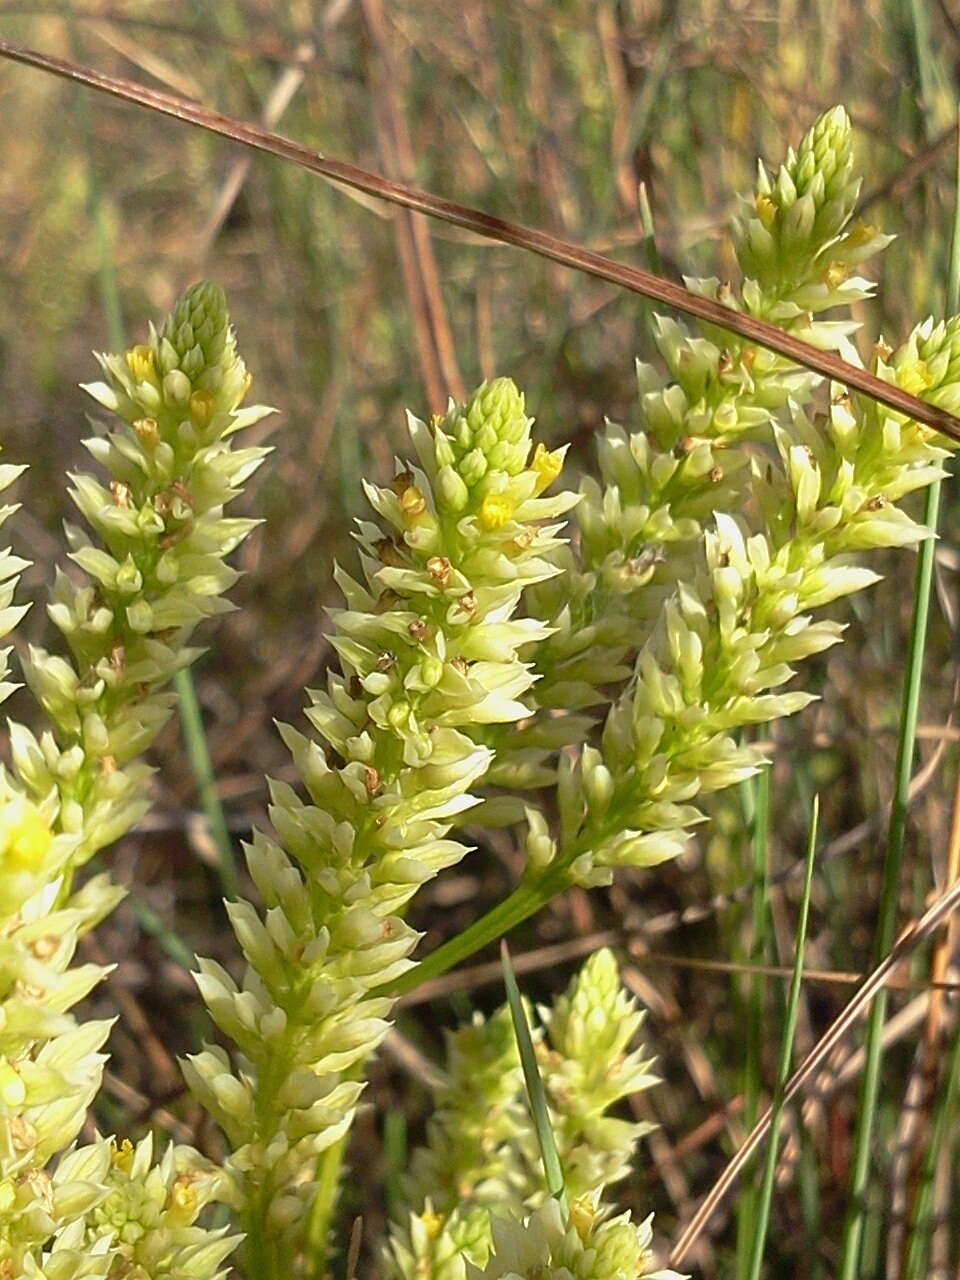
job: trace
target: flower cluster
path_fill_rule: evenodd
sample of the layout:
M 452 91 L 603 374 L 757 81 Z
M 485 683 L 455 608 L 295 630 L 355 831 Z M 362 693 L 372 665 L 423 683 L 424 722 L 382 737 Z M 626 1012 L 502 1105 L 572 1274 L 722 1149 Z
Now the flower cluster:
M 250 381 L 236 350 L 221 290 L 204 283 L 186 292 L 161 330 L 123 355 L 101 358 L 106 380 L 87 389 L 120 418 L 119 424 L 86 443 L 108 474 L 107 484 L 87 473 L 73 476 L 73 498 L 94 535 L 70 527 L 71 556 L 84 578 L 58 573 L 49 613 L 69 645 L 69 658 L 31 648 L 23 663 L 26 679 L 50 726 L 38 736 L 22 725 L 11 724 L 13 773 L 0 772 L 0 1275 L 49 1277 L 173 1275 L 212 1280 L 237 1238 L 196 1224 L 218 1179 L 195 1152 L 172 1148 L 154 1165 L 149 1141 L 130 1151 L 103 1141 L 66 1152 L 50 1173 L 50 1162 L 76 1138 L 100 1085 L 109 1021 L 78 1022 L 71 1010 L 108 972 L 103 966 L 72 964 L 78 939 L 115 907 L 123 893 L 102 873 L 73 890 L 73 870 L 130 827 L 147 808 L 149 769 L 138 759 L 170 713 L 171 695 L 164 686 L 198 652 L 187 644 L 198 621 L 227 607 L 222 595 L 237 576 L 223 561 L 256 522 L 225 518 L 223 508 L 262 458 L 263 449 L 232 449 L 232 434 L 267 411 L 239 408 Z M 9 630 L 22 611 L 11 604 L 14 576 L 24 562 L 0 552 L 0 625 Z M 9 482 L 18 469 L 4 467 L 0 482 Z
M 536 651 L 538 705 L 556 735 L 558 708 L 608 706 L 600 737 L 562 753 L 556 775 L 559 830 L 528 804 L 526 914 L 568 882 L 602 882 L 619 865 L 647 866 L 679 854 L 700 814 L 692 800 L 753 773 L 762 755 L 739 738 L 740 729 L 797 711 L 811 700 L 804 691 L 783 691 L 798 661 L 839 641 L 841 625 L 814 619 L 811 612 L 876 580 L 873 571 L 852 561 L 864 549 L 914 544 L 929 533 L 895 503 L 940 476 L 947 441 L 877 405 L 834 389 L 826 412 L 810 408 L 817 378 L 710 328 L 696 338 L 665 319 L 654 332 L 671 380 L 640 366 L 642 432 L 608 426 L 599 444 L 601 479 L 584 479 L 578 514 L 580 563 L 572 556 L 562 609 L 552 582 L 531 595 L 555 629 Z M 851 321 L 819 321 L 818 311 L 868 297 L 872 286 L 847 271 L 887 242 L 875 229 L 848 226 L 858 188 L 853 172 L 849 121 L 840 107 L 819 119 L 773 181 L 761 167 L 753 217 L 738 230 L 738 255 L 748 276 L 738 291 L 713 281 L 693 282 L 700 291 L 778 323 L 799 335 L 850 355 Z M 958 323 L 923 324 L 896 353 L 877 353 L 880 375 L 947 406 L 960 401 Z M 543 785 L 556 758 L 541 750 L 531 770 L 528 743 L 535 741 L 540 717 L 517 734 L 507 726 L 497 741 L 500 762 L 490 777 L 514 788 Z M 573 714 L 567 742 L 583 742 L 583 714 Z M 518 817 L 517 801 L 501 807 L 510 819 Z
M 655 1269 L 650 1248 L 652 1237 L 651 1217 L 636 1225 L 626 1213 L 611 1219 L 590 1197 L 577 1203 L 566 1214 L 556 1199 L 548 1200 L 535 1212 L 521 1219 L 493 1219 L 493 1248 L 486 1266 L 480 1269 L 468 1263 L 465 1274 L 468 1280 L 612 1280 L 685 1280 L 671 1269 Z
M 219 1175 L 190 1148 L 169 1146 L 160 1161 L 154 1161 L 152 1139 L 148 1137 L 135 1146 L 104 1139 L 66 1152 L 51 1174 L 36 1169 L 32 1176 L 0 1182 L 0 1249 L 6 1274 L 46 1280 L 76 1280 L 97 1277 L 149 1280 L 163 1276 L 185 1280 L 221 1280 L 227 1274 L 221 1265 L 238 1243 L 226 1228 L 210 1230 L 196 1224 L 198 1215 L 215 1195 Z
M 666 371 L 642 362 L 637 367 L 642 427 L 634 432 L 608 423 L 598 441 L 598 477 L 584 476 L 577 516 L 580 536 L 576 550 L 564 552 L 562 580 L 547 583 L 531 594 L 531 609 L 551 622 L 551 632 L 532 656 L 539 678 L 535 693 L 537 705 L 554 718 L 557 710 L 581 712 L 561 720 L 568 744 L 583 741 L 588 723 L 583 712 L 603 705 L 630 674 L 639 649 L 650 636 L 679 585 L 697 577 L 715 512 L 743 515 L 756 489 L 758 446 L 771 444 L 781 416 L 808 402 L 818 381 L 815 375 L 747 341 L 704 324 L 696 334 L 674 318 L 655 317 L 652 334 Z M 838 107 L 821 117 L 772 180 L 761 165 L 752 216 L 737 229 L 738 258 L 746 276 L 740 288 L 714 279 L 687 279 L 688 287 L 731 308 L 753 314 L 823 348 L 839 348 L 847 359 L 859 360 L 847 337 L 857 327 L 849 320 L 819 320 L 818 312 L 869 298 L 873 285 L 849 270 L 890 240 L 874 229 L 848 225 L 860 185 L 853 172 L 851 128 L 844 110 Z M 550 751 L 538 743 L 541 726 L 532 722 L 518 732 L 510 728 L 490 739 L 499 756 L 490 780 L 513 790 L 545 786 L 556 778 Z M 484 817 L 521 818 L 522 804 L 503 799 L 486 809 Z
M 535 1133 L 527 1105 L 510 1014 L 506 1007 L 485 1021 L 479 1016 L 449 1037 L 446 1076 L 438 1088 L 426 1146 L 414 1152 L 406 1187 L 407 1218 L 393 1228 L 391 1273 L 406 1280 L 464 1280 L 466 1262 L 485 1265 L 498 1232 L 498 1220 L 511 1215 L 518 1219 L 542 1204 L 546 1195 Z M 638 1141 L 650 1126 L 606 1114 L 624 1099 L 657 1082 L 640 1050 L 630 1049 L 643 1016 L 620 986 L 613 954 L 605 950 L 594 954 L 550 1008 L 540 1010 L 545 1032 L 535 1044 L 568 1195 L 579 1203 L 592 1203 L 594 1219 L 600 1220 L 599 1196 L 607 1186 L 628 1175 Z
M 187 642 L 199 621 L 231 607 L 223 597 L 238 575 L 224 560 L 257 523 L 222 513 L 266 454 L 264 448 L 232 448 L 232 435 L 270 412 L 260 406 L 240 408 L 250 378 L 236 350 L 222 291 L 206 282 L 187 291 L 160 331 L 123 354 L 100 357 L 105 379 L 86 388 L 97 401 L 119 417 L 119 426 L 85 443 L 109 476 L 106 483 L 86 472 L 73 476 L 72 498 L 91 530 L 68 526 L 71 556 L 86 580 L 58 572 L 49 614 L 69 645 L 70 659 L 32 648 L 24 664 L 24 675 L 52 728 L 39 739 L 22 726 L 14 730 L 13 759 L 18 779 L 35 798 L 57 797 L 56 829 L 77 838 L 73 860 L 80 864 L 128 829 L 148 807 L 144 783 L 148 770 L 136 761 L 168 718 L 174 697 L 166 688 L 175 673 L 197 655 Z
M 534 443 L 521 394 L 500 378 L 428 423 L 409 419 L 415 462 L 400 464 L 391 484 L 365 486 L 376 520 L 359 520 L 360 573 L 335 572 L 346 603 L 331 613 L 339 665 L 305 711 L 314 733 L 280 728 L 306 793 L 271 784 L 271 834 L 256 832 L 246 858 L 260 901 L 227 904 L 245 964 L 238 980 L 214 961 L 199 961 L 198 986 L 214 1022 L 235 1050 L 211 1043 L 183 1064 L 188 1086 L 223 1130 L 230 1152 L 218 1168 L 187 1147 L 76 1140 L 101 1081 L 107 1021 L 78 1022 L 73 1010 L 106 970 L 73 962 L 78 941 L 122 896 L 104 873 L 75 886 L 73 873 L 145 812 L 149 771 L 140 758 L 171 711 L 170 678 L 196 655 L 190 639 L 199 621 L 222 611 L 236 572 L 224 560 L 256 523 L 223 514 L 265 450 L 232 447 L 234 434 L 267 411 L 240 407 L 249 382 L 218 289 L 198 285 L 144 344 L 101 360 L 105 379 L 87 388 L 119 421 L 87 444 L 109 478 L 74 475 L 72 496 L 88 527 L 68 527 L 73 569 L 58 574 L 49 611 L 69 654 L 30 649 L 23 675 L 47 722 L 39 733 L 11 724 L 12 768 L 0 770 L 0 1277 L 219 1280 L 234 1248 L 247 1277 L 288 1280 L 323 1269 L 340 1151 L 362 1093 L 364 1066 L 387 1030 L 396 985 L 411 973 L 417 936 L 403 916 L 418 888 L 469 852 L 454 830 L 465 818 L 525 822 L 526 874 L 512 897 L 429 960 L 435 970 L 530 914 L 566 885 L 606 883 L 620 866 L 648 866 L 678 854 L 701 815 L 698 798 L 750 775 L 761 757 L 740 731 L 805 707 L 811 695 L 786 688 L 801 660 L 839 641 L 841 626 L 814 613 L 876 579 L 856 558 L 870 548 L 912 545 L 931 533 L 896 504 L 941 475 L 947 443 L 921 426 L 706 325 L 697 333 L 662 318 L 653 331 L 667 374 L 639 366 L 642 431 L 609 425 L 600 440 L 600 478 L 549 496 L 565 454 Z M 383 1264 L 397 1280 L 677 1280 L 652 1261 L 652 1224 L 613 1216 L 604 1193 L 628 1173 L 645 1126 L 610 1114 L 617 1104 L 655 1080 L 634 1041 L 642 1017 L 620 987 L 612 955 L 600 951 L 542 1015 L 534 1044 L 565 1180 L 565 1199 L 548 1198 L 507 1011 L 454 1032 L 425 1147 L 414 1154 Z M 819 314 L 870 296 L 870 284 L 850 271 L 886 241 L 875 229 L 850 224 L 856 193 L 847 116 L 839 108 L 819 120 L 774 176 L 762 168 L 750 212 L 736 230 L 742 284 L 691 281 L 702 293 L 853 358 L 852 323 Z M 960 319 L 920 325 L 899 349 L 877 348 L 878 375 L 951 409 L 960 408 Z M 0 635 L 20 619 L 13 591 L 24 562 L 0 550 Z M 200 1216 L 213 1199 L 230 1206 L 235 1226 L 207 1227 Z M 567 544 L 562 519 L 578 503 L 579 532 Z M 11 691 L 6 650 L 0 654 L 0 701 Z M 541 809 L 526 803 L 535 788 L 551 791 Z M 0 466 L 0 490 L 20 471 Z
M 515 616 L 524 586 L 553 575 L 557 526 L 549 523 L 572 506 L 573 495 L 540 496 L 560 469 L 560 457 L 533 446 L 522 396 L 503 378 L 480 388 L 468 403 L 427 425 L 411 418 L 410 428 L 419 466 L 402 467 L 389 487 L 367 486 L 367 496 L 384 523 L 358 522 L 363 582 L 337 570 L 347 607 L 333 612 L 333 643 L 342 664 L 306 712 L 320 740 L 311 740 L 288 726 L 281 730 L 311 799 L 305 804 L 289 786 L 273 783 L 271 815 L 277 839 L 258 833 L 248 851 L 248 868 L 266 906 L 262 914 L 242 900 L 228 909 L 247 964 L 240 986 L 214 962 L 201 962 L 199 985 L 215 1023 L 241 1050 L 236 1067 L 221 1048 L 210 1045 L 184 1067 L 191 1088 L 227 1133 L 233 1152 L 227 1166 L 246 1239 L 244 1251 L 250 1275 L 291 1277 L 300 1263 L 316 1188 L 316 1161 L 348 1128 L 361 1090 L 361 1067 L 386 1030 L 391 1000 L 378 990 L 407 970 L 417 937 L 399 915 L 417 888 L 467 851 L 447 834 L 456 817 L 475 803 L 468 790 L 486 773 L 492 753 L 466 731 L 524 717 L 533 674 L 517 652 L 546 633 L 542 622 Z

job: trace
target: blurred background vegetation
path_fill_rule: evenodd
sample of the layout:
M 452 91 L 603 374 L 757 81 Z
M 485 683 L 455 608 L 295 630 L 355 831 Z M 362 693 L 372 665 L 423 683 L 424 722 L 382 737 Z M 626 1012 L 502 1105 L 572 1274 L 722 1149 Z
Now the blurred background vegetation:
M 410 217 L 297 169 L 17 66 L 0 64 L 0 390 L 6 458 L 31 463 L 13 533 L 35 562 L 27 582 L 36 592 L 60 554 L 59 522 L 69 514 L 63 472 L 80 464 L 88 403 L 76 384 L 97 376 L 90 349 L 107 350 L 119 320 L 131 341 L 192 280 L 207 275 L 225 286 L 256 397 L 280 408 L 260 433 L 277 450 L 245 501 L 267 524 L 246 546 L 237 612 L 218 625 L 196 677 L 222 797 L 238 838 L 263 817 L 263 774 L 288 772 L 270 719 L 297 718 L 304 684 L 319 682 L 329 656 L 323 635 L 333 556 L 350 561 L 350 520 L 361 508 L 361 477 L 387 477 L 404 442 L 403 408 L 423 414 L 486 376 L 509 374 L 522 386 L 549 442 L 575 441 L 570 473 L 590 464 L 590 437 L 605 415 L 637 427 L 632 360 L 651 353 L 641 299 L 525 254 Z M 923 315 L 942 312 L 953 205 L 960 18 L 952 0 L 458 0 L 179 0 L 37 4 L 0 2 L 4 36 L 271 126 L 325 152 L 646 266 L 640 183 L 648 194 L 665 274 L 728 275 L 735 269 L 727 229 L 760 155 L 774 163 L 821 111 L 841 101 L 852 115 L 863 174 L 862 217 L 899 237 L 866 271 L 879 281 L 879 302 L 864 309 L 863 352 L 879 334 L 896 344 Z M 579 935 L 565 959 L 611 928 L 671 956 L 637 957 L 627 977 L 651 1009 L 647 1035 L 668 1083 L 638 1103 L 660 1123 L 629 1194 L 668 1235 L 684 1220 L 742 1136 L 745 986 L 739 977 L 688 968 L 690 958 L 738 960 L 749 954 L 749 905 L 726 903 L 681 926 L 675 910 L 738 889 L 747 881 L 750 796 L 720 799 L 711 836 L 680 865 L 623 881 L 603 895 L 570 894 L 514 941 L 529 951 Z M 159 747 L 158 814 L 116 856 L 136 903 L 88 945 L 123 961 L 104 1000 L 123 1006 L 104 1129 L 153 1122 L 193 1131 L 170 1050 L 189 1047 L 204 1031 L 179 954 L 218 949 L 223 920 L 189 770 L 173 724 Z M 844 649 L 821 662 L 811 679 L 830 699 L 776 732 L 771 861 L 776 872 L 797 858 L 812 792 L 823 788 L 826 839 L 875 819 L 889 792 L 912 557 L 888 558 L 889 579 L 859 604 Z M 771 1263 L 809 1277 L 833 1274 L 845 1188 L 854 1092 L 829 1080 L 785 1158 Z M 878 823 L 820 865 L 809 964 L 822 970 L 862 972 L 869 957 L 880 843 Z M 923 711 L 925 761 L 952 737 L 956 500 L 950 496 L 940 560 L 942 596 Z M 418 921 L 434 943 L 462 925 L 509 883 L 516 861 L 507 843 L 493 846 L 426 896 Z M 377 1097 L 402 1109 L 415 1140 L 425 1109 L 417 1053 L 437 1050 L 436 1028 L 453 1017 L 444 1003 L 425 1018 L 414 1008 L 376 1072 Z M 954 766 L 948 749 L 945 769 L 917 802 L 903 912 L 914 913 L 941 871 Z M 363 1212 L 375 1236 L 381 1183 L 404 1161 L 402 1126 L 369 1113 L 357 1128 L 367 1158 L 345 1212 Z M 911 1075 L 917 1016 L 891 1051 L 881 1140 L 893 1141 Z M 841 981 L 808 982 L 798 1043 L 805 1049 L 850 993 Z M 879 1178 L 865 1275 L 896 1275 L 886 1254 L 896 1188 Z M 697 1260 L 709 1275 L 735 1275 L 735 1230 L 722 1215 Z M 769 962 L 790 963 L 790 897 L 773 896 Z M 569 969 L 555 954 L 525 981 L 533 995 L 553 988 Z M 779 1041 L 773 1032 L 750 1073 L 769 1082 Z M 498 997 L 487 989 L 452 999 L 455 1014 Z M 774 1019 L 782 1005 L 783 981 L 771 980 L 762 999 Z M 34 608 L 25 632 L 40 635 L 45 618 Z M 916 991 L 894 1001 L 908 1014 Z

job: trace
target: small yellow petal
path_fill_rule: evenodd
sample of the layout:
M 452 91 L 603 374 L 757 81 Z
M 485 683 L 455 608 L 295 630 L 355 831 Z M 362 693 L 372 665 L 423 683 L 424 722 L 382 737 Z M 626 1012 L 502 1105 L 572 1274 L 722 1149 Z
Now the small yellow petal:
M 191 394 L 189 404 L 191 415 L 195 421 L 201 426 L 207 425 L 213 415 L 215 407 L 215 398 L 209 390 L 201 388 Z
M 188 1175 L 180 1175 L 174 1182 L 170 1194 L 169 1215 L 179 1222 L 192 1223 L 196 1216 L 200 1206 L 197 1192 Z
M 482 527 L 487 530 L 492 530 L 502 527 L 512 516 L 516 506 L 506 494 L 488 494 L 482 501 L 478 515 L 479 521 Z
M 0 817 L 0 846 L 8 864 L 25 869 L 34 869 L 40 865 L 48 852 L 53 839 L 49 826 L 40 811 L 22 797 L 14 797 L 4 808 Z
M 421 514 L 426 509 L 426 500 L 421 490 L 415 485 L 411 484 L 403 490 L 400 496 L 400 508 L 407 517 L 414 517 Z
M 551 451 L 547 450 L 543 444 L 539 443 L 536 447 L 530 466 L 537 476 L 536 490 L 538 494 L 548 487 L 560 474 L 563 464 L 563 450 Z
M 930 386 L 931 378 L 929 370 L 924 360 L 917 360 L 914 364 L 902 366 L 897 372 L 897 381 L 899 386 L 910 393 L 919 395 Z
M 770 229 L 775 222 L 779 208 L 778 204 L 771 196 L 764 194 L 758 194 L 755 201 L 755 205 L 759 219 L 765 228 Z
M 150 346 L 143 344 L 138 344 L 127 351 L 125 355 L 126 362 L 131 373 L 137 383 L 154 380 L 156 375 L 156 369 L 153 351 Z

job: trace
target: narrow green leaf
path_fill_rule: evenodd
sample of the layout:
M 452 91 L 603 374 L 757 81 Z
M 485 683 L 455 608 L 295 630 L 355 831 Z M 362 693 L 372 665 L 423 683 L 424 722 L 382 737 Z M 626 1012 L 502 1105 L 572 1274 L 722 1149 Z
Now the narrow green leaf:
M 815 797 L 811 814 L 806 854 L 803 890 L 798 925 L 794 967 L 788 996 L 781 1054 L 771 1113 L 770 1134 L 758 1200 L 756 1225 L 749 1272 L 750 1280 L 759 1280 L 767 1236 L 779 1144 L 778 1139 L 786 1086 L 790 1076 L 802 981 L 804 951 L 808 924 L 819 815 L 819 798 Z
M 501 957 L 504 973 L 504 982 L 516 1036 L 532 1118 L 540 1149 L 548 1192 L 565 1207 L 564 1180 L 559 1155 L 550 1121 L 545 1093 L 528 1024 L 506 944 L 504 940 L 501 944 Z

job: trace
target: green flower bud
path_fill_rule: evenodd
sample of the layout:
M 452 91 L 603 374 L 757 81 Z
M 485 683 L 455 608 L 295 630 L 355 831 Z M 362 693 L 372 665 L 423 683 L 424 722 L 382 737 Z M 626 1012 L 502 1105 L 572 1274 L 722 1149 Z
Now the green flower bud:
M 462 513 L 466 508 L 469 501 L 469 493 L 467 485 L 464 480 L 451 465 L 446 465 L 440 468 L 437 478 L 437 496 L 442 507 L 454 513 Z

